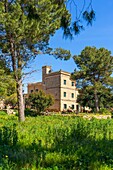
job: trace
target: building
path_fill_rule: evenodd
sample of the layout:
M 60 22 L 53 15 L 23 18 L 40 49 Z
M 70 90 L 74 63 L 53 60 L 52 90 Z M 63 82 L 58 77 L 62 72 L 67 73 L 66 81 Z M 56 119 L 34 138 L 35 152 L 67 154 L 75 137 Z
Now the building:
M 51 70 L 51 66 L 43 66 L 42 69 L 42 82 L 32 83 L 28 84 L 28 96 L 31 93 L 36 92 L 40 90 L 44 90 L 47 94 L 51 94 L 54 97 L 55 101 L 53 105 L 49 108 L 49 110 L 58 111 L 62 111 L 71 108 L 76 111 L 78 112 L 79 110 L 79 106 L 77 102 L 76 103 L 77 99 L 78 91 L 76 87 L 76 83 L 75 81 L 70 79 L 70 75 L 72 75 L 68 72 L 60 70 L 61 71 L 53 72 Z

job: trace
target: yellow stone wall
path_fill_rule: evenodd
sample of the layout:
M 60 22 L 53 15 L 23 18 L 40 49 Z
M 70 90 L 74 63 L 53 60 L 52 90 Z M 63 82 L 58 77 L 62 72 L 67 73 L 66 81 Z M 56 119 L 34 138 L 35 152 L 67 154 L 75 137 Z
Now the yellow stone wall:
M 31 92 L 36 92 L 37 90 L 40 91 L 38 90 L 43 90 L 43 86 L 41 82 L 40 83 L 38 82 L 39 83 L 34 83 L 28 84 L 28 94 L 33 93 Z
M 61 108 L 59 109 L 64 110 L 64 104 L 68 105 L 67 106 L 67 109 L 73 106 L 71 105 L 74 105 L 74 110 L 76 110 L 76 103 L 77 95 L 76 84 L 75 84 L 76 82 L 70 79 L 70 74 L 68 73 L 62 72 L 61 77 L 61 98 L 60 96 L 61 100 Z M 73 81 L 74 85 L 72 87 L 72 83 Z M 64 96 L 64 93 L 66 93 L 66 96 Z M 64 84 L 64 82 L 65 80 L 66 81 L 65 83 L 67 84 Z M 74 95 L 72 99 L 72 94 Z
M 52 74 L 52 73 L 48 75 L 45 77 L 45 91 L 47 94 L 51 94 L 54 98 L 55 102 L 54 103 L 50 108 L 52 110 L 59 111 L 60 109 L 60 74 Z

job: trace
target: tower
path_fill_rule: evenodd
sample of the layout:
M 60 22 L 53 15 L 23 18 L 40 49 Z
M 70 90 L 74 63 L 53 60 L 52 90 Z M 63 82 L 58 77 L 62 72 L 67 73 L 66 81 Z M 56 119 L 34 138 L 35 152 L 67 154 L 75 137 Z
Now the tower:
M 42 69 L 42 83 L 45 84 L 45 76 L 51 72 L 51 66 L 43 66 Z

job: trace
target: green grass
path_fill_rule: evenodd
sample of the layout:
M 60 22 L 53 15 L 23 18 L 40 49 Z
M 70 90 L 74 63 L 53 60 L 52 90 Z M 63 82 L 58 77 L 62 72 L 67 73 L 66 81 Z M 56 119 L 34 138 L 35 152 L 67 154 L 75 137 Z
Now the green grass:
M 113 119 L 102 120 L 98 120 L 94 118 L 90 120 L 86 120 L 82 118 L 73 116 L 70 117 L 57 115 L 51 116 L 26 117 L 26 121 L 22 123 L 18 123 L 18 118 L 15 116 L 9 116 L 0 112 L 0 170 L 62 170 L 109 170 L 113 169 Z

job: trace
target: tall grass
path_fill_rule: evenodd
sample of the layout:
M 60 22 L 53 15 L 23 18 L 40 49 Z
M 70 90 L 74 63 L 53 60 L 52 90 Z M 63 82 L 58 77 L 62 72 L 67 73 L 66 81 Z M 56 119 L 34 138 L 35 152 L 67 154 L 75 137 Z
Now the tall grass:
M 18 123 L 17 116 L 9 116 L 0 114 L 0 169 L 13 170 L 74 170 L 109 170 L 113 169 L 113 119 L 101 120 L 94 119 L 90 120 L 85 120 L 79 117 L 72 117 L 50 116 L 27 117 L 25 123 Z

